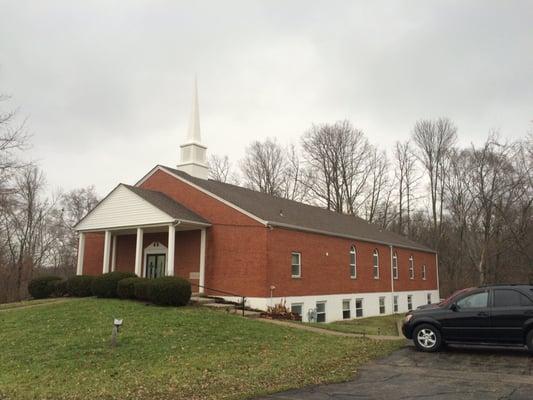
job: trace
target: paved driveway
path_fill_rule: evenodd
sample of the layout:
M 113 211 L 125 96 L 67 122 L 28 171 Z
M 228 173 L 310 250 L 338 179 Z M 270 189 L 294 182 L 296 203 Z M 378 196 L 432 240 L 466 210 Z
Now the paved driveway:
M 434 400 L 455 399 L 465 400 L 470 399 L 490 400 L 495 399 L 533 399 L 533 358 L 526 351 L 510 349 L 450 347 L 445 351 L 434 354 L 420 353 L 410 345 L 385 358 L 368 364 L 361 369 L 355 380 L 341 384 L 323 385 L 279 393 L 261 399 L 281 400 L 286 399 L 305 399 L 309 400 L 328 399 L 342 400 L 365 399 L 430 399 Z

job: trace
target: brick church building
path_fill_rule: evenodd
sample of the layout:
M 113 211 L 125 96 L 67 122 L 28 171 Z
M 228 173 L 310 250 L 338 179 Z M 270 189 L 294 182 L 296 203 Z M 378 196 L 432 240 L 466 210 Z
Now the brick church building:
M 175 275 L 189 279 L 195 292 L 219 295 L 210 289 L 220 290 L 231 294 L 224 297 L 233 300 L 245 295 L 247 306 L 260 309 L 283 301 L 305 321 L 325 322 L 400 312 L 439 300 L 438 259 L 435 251 L 395 233 L 384 230 L 361 219 L 229 184 L 207 179 L 206 147 L 201 142 L 197 95 L 195 91 L 189 129 L 185 143 L 181 145 L 181 163 L 175 168 L 157 165 L 133 186 L 120 184 L 75 226 L 79 236 L 77 273 L 95 275 L 115 270 L 135 272 L 139 276 L 151 278 L 166 275 Z

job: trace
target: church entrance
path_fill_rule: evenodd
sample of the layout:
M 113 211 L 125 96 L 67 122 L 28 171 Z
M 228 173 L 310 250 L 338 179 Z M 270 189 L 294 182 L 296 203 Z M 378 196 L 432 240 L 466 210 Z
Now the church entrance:
M 151 279 L 161 277 L 165 275 L 166 259 L 166 254 L 146 254 L 146 277 Z

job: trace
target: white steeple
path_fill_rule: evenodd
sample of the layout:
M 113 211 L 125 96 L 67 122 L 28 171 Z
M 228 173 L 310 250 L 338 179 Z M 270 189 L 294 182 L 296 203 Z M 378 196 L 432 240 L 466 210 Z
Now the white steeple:
M 180 145 L 181 149 L 181 160 L 177 167 L 178 169 L 198 178 L 207 179 L 208 175 L 208 169 L 206 157 L 206 153 L 207 147 L 201 143 L 200 121 L 199 114 L 198 98 L 197 83 L 195 78 L 194 86 L 192 107 L 187 135 L 186 142 Z

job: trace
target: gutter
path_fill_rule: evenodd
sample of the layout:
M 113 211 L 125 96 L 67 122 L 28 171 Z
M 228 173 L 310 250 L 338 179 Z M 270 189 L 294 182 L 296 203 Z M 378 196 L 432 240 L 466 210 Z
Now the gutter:
M 356 240 L 368 243 L 374 243 L 389 246 L 395 246 L 395 247 L 426 252 L 436 254 L 436 251 L 428 248 L 426 249 L 418 247 L 398 244 L 376 240 L 372 240 L 368 238 L 361 237 L 352 235 L 342 234 L 329 231 L 320 230 L 311 228 L 307 228 L 299 226 L 277 222 L 271 221 L 266 221 L 266 226 L 273 227 L 277 227 L 284 228 L 325 235 L 339 237 L 343 238 Z

